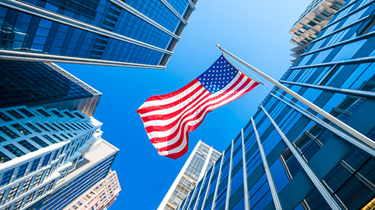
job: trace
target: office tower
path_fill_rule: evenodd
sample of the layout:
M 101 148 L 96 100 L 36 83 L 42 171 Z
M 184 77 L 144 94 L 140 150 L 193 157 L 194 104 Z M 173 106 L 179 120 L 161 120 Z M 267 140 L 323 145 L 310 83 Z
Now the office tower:
M 73 111 L 78 110 L 87 116 L 93 116 L 102 94 L 55 64 L 51 63 L 15 61 L 1 60 L 0 65 L 0 108 L 10 107 L 23 105 L 29 107 L 43 106 L 45 108 L 56 108 L 62 110 L 67 109 Z
M 92 187 L 64 208 L 64 210 L 83 209 L 88 209 L 92 210 L 99 209 L 105 209 L 109 207 L 116 199 L 121 189 L 119 181 L 117 175 L 115 171 L 110 171 L 107 176 Z
M 86 154 L 95 140 L 100 138 L 101 134 L 100 128 L 102 124 L 95 119 L 87 117 L 77 110 L 75 111 L 52 109 L 46 109 L 42 107 L 37 107 L 29 108 L 25 106 L 15 106 L 17 107 L 0 108 L 0 205 L 0 209 L 9 210 L 25 209 L 62 185 L 72 172 L 82 164 L 87 162 Z
M 374 93 L 375 83 L 375 21 L 374 16 L 375 2 L 363 0 L 347 0 L 345 3 L 312 43 L 310 47 L 292 67 L 287 70 L 280 82 L 331 114 L 370 139 L 365 143 L 342 130 L 278 88 L 274 88 L 261 104 L 254 115 L 196 187 L 180 205 L 179 210 L 190 210 L 227 209 L 231 210 L 248 209 L 318 210 L 333 209 L 373 209 L 375 202 L 375 150 L 373 146 L 375 138 L 375 97 Z
M 84 0 L 72 1 L 50 0 L 27 0 L 23 1 L 3 0 L 0 3 L 0 59 L 6 59 L 28 61 L 41 61 L 65 63 L 75 63 L 132 67 L 164 69 L 194 9 L 198 0 L 128 0 L 124 1 L 118 0 Z
M 338 11 L 345 2 L 347 0 L 313 0 L 310 4 L 295 23 L 289 32 L 293 36 L 290 41 L 295 44 L 291 50 L 293 58 L 292 61 L 293 65 L 297 61 L 301 54 L 303 54 L 310 45 L 312 41 L 316 39 L 318 35 L 321 31 L 323 27 L 327 25 L 331 18 L 333 17 L 334 13 Z
M 220 157 L 221 153 L 214 149 L 210 146 L 199 140 L 183 167 L 177 176 L 171 187 L 162 201 L 157 210 L 175 210 L 181 202 L 190 192 L 196 185 L 199 180 L 201 180 L 205 173 L 216 161 Z
M 32 205 L 27 209 L 31 210 L 38 209 L 42 210 L 46 209 L 57 210 L 62 209 L 68 205 L 92 187 L 101 180 L 105 178 L 108 174 L 115 158 L 119 150 L 115 147 L 106 141 L 102 139 L 98 139 L 92 146 L 90 150 L 85 156 L 82 162 L 78 163 L 76 169 L 66 176 L 66 178 L 62 181 L 60 185 L 55 188 L 51 193 L 42 199 Z

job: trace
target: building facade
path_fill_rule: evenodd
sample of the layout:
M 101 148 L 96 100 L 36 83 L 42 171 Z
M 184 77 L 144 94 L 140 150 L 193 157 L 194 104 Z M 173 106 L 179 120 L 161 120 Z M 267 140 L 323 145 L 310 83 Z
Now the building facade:
M 282 83 L 362 134 L 366 136 L 367 140 L 361 140 L 340 129 L 332 123 L 283 91 L 275 87 L 259 106 L 255 114 L 223 153 L 217 162 L 205 175 L 198 185 L 180 205 L 179 210 L 232 210 L 253 209 L 260 210 L 283 209 L 287 210 L 370 209 L 375 208 L 375 116 L 375 40 L 375 1 L 365 0 L 347 0 L 308 48 L 295 65 L 288 69 L 280 81 Z
M 29 108 L 25 106 L 18 106 L 0 109 L 0 186 L 0 209 L 9 210 L 25 209 L 45 196 L 53 191 L 64 182 L 66 176 L 76 168 L 78 163 L 82 162 L 86 154 L 96 139 L 100 138 L 102 132 L 100 131 L 101 123 L 92 118 L 87 117 L 78 111 L 74 111 L 53 109 L 45 109 L 42 107 Z
M 22 0 L 18 1 L 8 0 L 1 0 L 0 5 L 0 59 L 6 59 L 28 61 L 40 61 L 66 63 L 76 63 L 134 67 L 164 69 L 196 5 L 198 0 L 92 0 L 63 1 L 59 0 Z
M 218 158 L 220 157 L 221 153 L 211 147 L 200 140 L 195 147 L 181 170 L 159 206 L 157 210 L 175 210 L 178 206 L 202 178 L 207 170 L 211 168 Z
M 55 210 L 59 210 L 63 209 L 73 202 L 92 187 L 107 176 L 119 150 L 108 142 L 102 139 L 98 139 L 92 146 L 81 162 L 77 164 L 76 169 L 67 175 L 65 179 L 50 193 L 45 197 L 27 208 L 29 210 L 48 210 L 46 209 Z
M 109 208 L 111 204 L 115 201 L 121 190 L 120 184 L 117 175 L 116 171 L 110 171 L 107 176 L 84 193 L 63 209 L 66 210 L 85 209 L 92 210 L 100 210 Z
M 310 45 L 312 41 L 316 39 L 318 35 L 321 31 L 324 26 L 326 26 L 335 13 L 339 10 L 346 0 L 313 0 L 312 2 L 301 15 L 295 23 L 289 32 L 294 37 L 290 40 L 294 45 L 291 50 L 293 58 L 292 61 L 293 64 L 298 60 L 301 54 L 303 54 Z
M 1 60 L 0 65 L 0 108 L 10 107 L 23 105 L 29 107 L 43 106 L 45 108 L 55 108 L 61 110 L 67 109 L 73 111 L 78 110 L 87 116 L 91 117 L 95 112 L 101 97 L 101 93 L 77 78 L 69 73 L 65 70 L 53 63 L 31 62 L 5 60 Z

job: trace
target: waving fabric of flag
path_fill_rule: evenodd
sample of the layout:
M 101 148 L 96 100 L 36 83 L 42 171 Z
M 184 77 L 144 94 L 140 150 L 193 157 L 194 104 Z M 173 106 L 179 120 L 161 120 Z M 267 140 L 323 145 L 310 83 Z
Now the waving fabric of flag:
M 211 67 L 198 77 L 181 89 L 165 95 L 159 95 L 151 96 L 137 111 L 140 115 L 149 138 L 151 142 L 160 155 L 175 159 L 179 158 L 187 152 L 188 148 L 188 132 L 195 130 L 201 124 L 207 113 L 232 101 L 240 97 L 257 86 L 259 82 L 249 78 L 235 67 L 222 55 L 215 62 Z

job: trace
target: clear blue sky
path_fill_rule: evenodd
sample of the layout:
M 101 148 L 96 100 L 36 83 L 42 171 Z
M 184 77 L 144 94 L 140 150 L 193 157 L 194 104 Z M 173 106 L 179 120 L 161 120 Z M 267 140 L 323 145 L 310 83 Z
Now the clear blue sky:
M 171 58 L 166 70 L 135 69 L 119 67 L 109 67 L 85 65 L 75 65 L 61 64 L 61 66 L 79 78 L 103 93 L 99 106 L 94 117 L 103 123 L 103 138 L 120 149 L 112 169 L 117 171 L 122 189 L 117 200 L 109 209 L 134 210 L 152 210 L 157 208 L 197 142 L 201 139 L 219 151 L 223 151 L 255 112 L 259 104 L 269 91 L 268 87 L 262 86 L 249 93 L 237 100 L 208 114 L 203 123 L 194 131 L 190 133 L 189 151 L 184 157 L 174 160 L 160 156 L 149 141 L 140 118 L 135 111 L 148 97 L 158 94 L 166 94 L 182 87 L 205 71 L 222 53 L 214 46 L 218 44 L 275 78 L 279 79 L 290 65 L 290 49 L 292 45 L 288 32 L 293 24 L 312 0 L 271 0 L 266 1 L 246 0 L 200 0 Z

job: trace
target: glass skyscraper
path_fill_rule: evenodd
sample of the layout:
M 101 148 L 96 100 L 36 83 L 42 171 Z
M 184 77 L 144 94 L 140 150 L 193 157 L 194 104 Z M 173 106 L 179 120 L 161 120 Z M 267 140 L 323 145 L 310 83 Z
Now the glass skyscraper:
M 42 106 L 45 108 L 55 108 L 63 110 L 66 109 L 74 111 L 74 110 L 78 110 L 87 116 L 92 117 L 97 107 L 101 97 L 101 93 L 77 78 L 69 73 L 65 70 L 53 63 L 31 62 L 4 60 L 0 60 L 0 108 L 24 105 L 30 107 Z
M 76 169 L 67 175 L 65 179 L 59 183 L 57 187 L 45 197 L 27 208 L 28 210 L 32 210 L 36 209 L 41 210 L 59 210 L 63 209 L 76 199 L 78 198 L 96 184 L 106 178 L 109 173 L 114 160 L 119 150 L 109 143 L 102 139 L 98 139 L 92 146 L 90 150 L 81 162 L 77 164 Z
M 186 197 L 196 185 L 203 177 L 206 171 L 211 168 L 218 158 L 220 157 L 221 153 L 216 150 L 212 147 L 199 140 L 189 157 L 170 188 L 159 206 L 157 210 L 176 210 L 178 206 Z
M 338 11 L 345 2 L 345 0 L 313 0 L 303 13 L 301 14 L 299 18 L 292 27 L 289 32 L 293 36 L 290 41 L 294 43 L 294 45 L 291 50 L 293 58 L 292 63 L 294 64 L 310 45 L 312 41 L 316 39 L 318 35 L 324 27 L 328 24 L 334 13 Z
M 0 59 L 13 59 L 27 61 L 42 61 L 66 63 L 81 63 L 90 64 L 164 69 L 196 5 L 198 0 L 74 0 L 70 1 L 54 0 L 1 0 L 0 5 Z
M 86 155 L 96 140 L 101 138 L 101 133 L 100 128 L 102 124 L 96 120 L 83 115 L 82 113 L 76 110 L 75 111 L 52 109 L 45 109 L 42 107 L 29 108 L 25 106 L 8 107 L 0 109 L 0 209 L 5 210 L 11 210 L 24 209 L 43 198 L 43 197 L 52 192 L 58 187 L 65 183 L 67 175 L 75 171 L 75 169 L 86 162 Z
M 364 135 L 368 138 L 368 142 L 357 139 L 336 126 L 283 91 L 275 87 L 262 102 L 255 114 L 232 142 L 212 168 L 208 171 L 197 186 L 179 206 L 179 210 L 232 210 L 253 209 L 260 210 L 283 209 L 288 210 L 371 209 L 375 207 L 375 99 L 375 1 L 367 0 L 347 0 L 308 48 L 295 65 L 289 68 L 279 81 Z
M 2 60 L 0 64 L 0 172 L 0 210 L 11 210 L 35 208 L 42 203 L 46 206 L 55 198 L 50 196 L 69 191 L 69 196 L 64 195 L 64 201 L 58 201 L 58 205 L 54 203 L 53 209 L 62 208 L 78 197 L 85 191 L 107 176 L 111 166 L 116 156 L 118 149 L 101 139 L 101 129 L 102 124 L 92 117 L 100 100 L 101 93 L 54 64 L 47 62 L 43 63 L 19 61 L 12 61 Z M 73 186 L 75 191 L 69 190 Z

